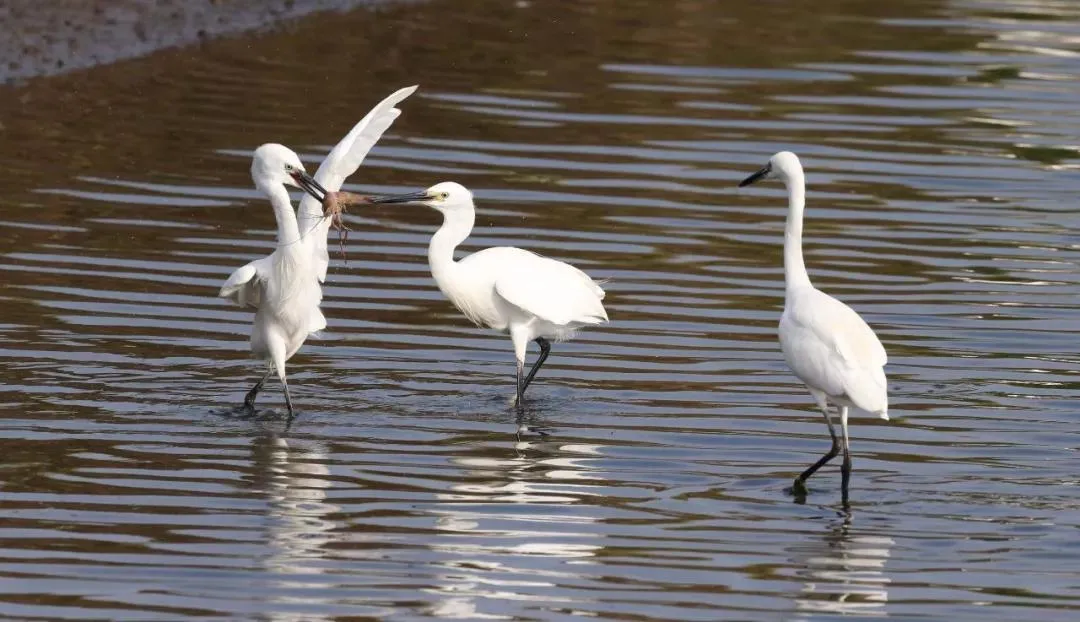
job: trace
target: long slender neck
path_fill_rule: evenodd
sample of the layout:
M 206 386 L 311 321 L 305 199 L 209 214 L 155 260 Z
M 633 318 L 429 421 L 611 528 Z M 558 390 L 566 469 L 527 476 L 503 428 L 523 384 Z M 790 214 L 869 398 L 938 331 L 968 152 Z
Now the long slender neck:
M 467 209 L 459 209 L 443 212 L 444 219 L 443 224 L 440 228 L 432 237 L 429 245 L 428 254 L 429 264 L 433 277 L 442 289 L 443 282 L 457 266 L 454 260 L 454 250 L 471 234 L 475 221 L 475 211 L 471 206 Z
M 801 170 L 791 172 L 786 181 L 789 197 L 789 209 L 785 229 L 784 254 L 785 281 L 787 290 L 811 285 L 804 263 L 802 249 L 803 214 L 805 203 L 805 183 L 804 176 Z
M 301 238 L 295 213 L 288 192 L 282 184 L 270 183 L 272 184 L 258 184 L 268 197 L 274 210 L 277 223 L 278 241 L 279 248 L 285 248 L 293 246 L 298 246 Z

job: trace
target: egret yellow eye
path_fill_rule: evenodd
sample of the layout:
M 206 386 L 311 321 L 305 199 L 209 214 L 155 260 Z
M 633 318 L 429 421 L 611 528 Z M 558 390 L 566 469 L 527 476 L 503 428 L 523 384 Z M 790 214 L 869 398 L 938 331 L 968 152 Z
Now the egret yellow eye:
M 439 193 L 438 197 L 440 200 L 444 200 L 448 199 L 450 193 L 446 192 L 442 192 L 440 193 Z

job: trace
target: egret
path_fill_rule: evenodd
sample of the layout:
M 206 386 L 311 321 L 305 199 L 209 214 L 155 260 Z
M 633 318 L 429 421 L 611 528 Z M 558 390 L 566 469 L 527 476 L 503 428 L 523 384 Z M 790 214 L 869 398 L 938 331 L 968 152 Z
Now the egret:
M 325 280 L 329 263 L 327 233 L 332 220 L 324 214 L 323 205 L 330 193 L 338 191 L 345 180 L 357 170 L 370 150 L 402 112 L 394 106 L 417 90 L 416 85 L 396 91 L 375 106 L 327 155 L 313 178 L 308 176 L 295 153 L 281 145 L 267 144 L 256 150 L 251 171 L 256 187 L 269 196 L 278 224 L 278 248 L 271 255 L 252 262 L 235 271 L 221 288 L 219 296 L 257 310 L 250 345 L 254 354 L 268 360 L 268 368 L 265 374 L 245 397 L 244 409 L 253 414 L 256 396 L 275 369 L 283 385 L 290 422 L 294 414 L 285 374 L 284 364 L 300 347 L 308 335 L 326 327 L 326 321 L 319 307 L 322 295 L 320 283 Z M 305 191 L 298 212 L 294 213 L 284 185 L 299 186 Z
M 301 346 L 309 334 L 325 328 L 326 321 L 319 307 L 322 296 L 321 287 L 312 252 L 302 241 L 299 227 L 286 186 L 299 187 L 313 197 L 325 196 L 327 190 L 307 174 L 298 156 L 291 150 L 279 144 L 264 144 L 255 150 L 250 173 L 257 189 L 267 195 L 273 208 L 277 223 L 277 247 L 269 256 L 253 261 L 233 272 L 221 288 L 219 294 L 241 306 L 256 309 L 250 343 L 253 354 L 267 361 L 267 371 L 245 397 L 244 409 L 253 415 L 256 396 L 272 373 L 276 371 L 283 388 L 290 422 L 295 415 L 286 379 L 285 364 Z
M 856 408 L 889 420 L 885 367 L 887 360 L 886 351 L 873 331 L 852 308 L 813 286 L 805 268 L 802 251 L 803 214 L 805 203 L 805 181 L 802 167 L 797 156 L 789 151 L 774 154 L 766 166 L 742 181 L 738 186 L 743 187 L 764 179 L 780 179 L 787 187 L 789 204 L 784 244 L 785 304 L 779 327 L 779 339 L 785 361 L 794 374 L 805 384 L 825 419 L 832 441 L 830 451 L 794 479 L 795 495 L 806 495 L 805 481 L 842 450 L 842 498 L 846 506 L 851 468 L 848 428 L 848 408 Z M 828 406 L 831 401 L 839 411 L 843 445 L 838 440 Z
M 371 203 L 422 203 L 442 213 L 443 224 L 430 240 L 428 258 L 432 275 L 440 290 L 466 317 L 477 325 L 509 333 L 517 362 L 516 405 L 521 409 L 525 391 L 549 355 L 551 340 L 562 341 L 572 338 L 576 330 L 585 326 L 608 322 L 608 315 L 602 303 L 605 293 L 601 287 L 582 271 L 566 263 L 513 247 L 491 247 L 455 261 L 454 251 L 471 233 L 476 218 L 472 192 L 455 182 L 443 182 L 420 192 L 393 196 L 373 197 Z M 529 341 L 535 341 L 541 351 L 526 376 L 524 370 L 526 351 Z
M 357 170 L 370 150 L 402 112 L 394 107 L 415 92 L 419 86 L 413 85 L 394 92 L 372 108 L 330 152 L 316 171 L 313 179 L 326 191 L 337 192 L 345 180 Z M 298 211 L 298 225 L 305 244 L 313 255 L 320 283 L 325 281 L 329 263 L 327 236 L 332 219 L 325 217 L 323 204 L 326 198 L 325 192 L 322 197 L 307 195 L 302 197 Z

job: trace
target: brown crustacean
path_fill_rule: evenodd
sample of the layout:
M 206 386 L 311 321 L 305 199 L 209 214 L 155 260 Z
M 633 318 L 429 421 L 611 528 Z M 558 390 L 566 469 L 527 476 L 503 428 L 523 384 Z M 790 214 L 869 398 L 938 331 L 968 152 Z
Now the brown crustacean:
M 370 197 L 342 191 L 327 192 L 322 202 L 324 217 L 331 218 L 331 226 L 339 232 L 339 246 L 342 257 L 345 261 L 345 245 L 348 239 L 348 234 L 351 230 L 343 220 L 342 215 L 346 212 L 348 207 L 354 205 L 362 205 L 370 203 Z

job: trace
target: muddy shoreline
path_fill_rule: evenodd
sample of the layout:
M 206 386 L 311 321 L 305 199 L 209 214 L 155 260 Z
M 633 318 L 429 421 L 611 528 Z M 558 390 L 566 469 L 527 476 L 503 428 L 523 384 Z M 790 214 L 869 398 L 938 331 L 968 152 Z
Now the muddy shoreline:
M 210 38 L 268 28 L 315 13 L 347 10 L 403 1 L 396 0 L 206 0 L 195 2 L 180 0 L 59 0 L 48 4 L 46 11 L 39 0 L 8 0 L 0 5 L 0 85 L 32 77 L 45 76 L 141 56 L 163 49 L 185 46 Z

